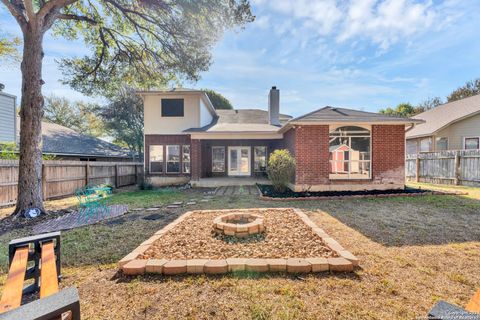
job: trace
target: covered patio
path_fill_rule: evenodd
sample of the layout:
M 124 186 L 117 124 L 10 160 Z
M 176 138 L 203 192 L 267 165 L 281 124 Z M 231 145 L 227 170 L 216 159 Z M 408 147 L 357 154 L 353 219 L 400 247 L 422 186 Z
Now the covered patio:
M 211 187 L 209 188 L 218 187 L 223 187 L 221 186 L 229 187 L 254 186 L 257 184 L 271 184 L 270 180 L 265 177 L 204 177 L 206 178 L 201 178 L 197 181 L 191 181 L 192 186 L 197 187 Z

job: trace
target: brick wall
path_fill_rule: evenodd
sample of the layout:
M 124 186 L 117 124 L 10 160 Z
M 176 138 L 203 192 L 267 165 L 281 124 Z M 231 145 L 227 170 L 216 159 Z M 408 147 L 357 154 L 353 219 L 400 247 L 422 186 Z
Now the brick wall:
M 145 173 L 149 174 L 149 158 L 150 160 L 149 147 L 151 145 L 163 145 L 164 162 L 166 159 L 166 145 L 191 145 L 190 139 L 190 135 L 145 135 Z M 158 174 L 156 172 L 155 175 L 167 175 L 164 173 Z M 169 176 L 176 174 L 169 173 Z M 180 173 L 175 175 L 181 175 Z M 193 164 L 191 162 L 191 167 Z
M 372 173 L 373 183 L 377 183 L 388 184 L 393 183 L 400 184 L 404 184 L 405 180 L 405 129 L 404 125 L 372 125 Z
M 285 136 L 283 147 L 289 149 L 293 147 L 297 165 L 295 180 L 295 184 L 300 185 L 336 185 L 340 184 L 344 185 L 387 184 L 404 184 L 405 138 L 404 125 L 372 125 L 372 148 L 371 152 L 372 166 L 372 179 L 364 180 L 329 180 L 329 125 L 319 125 L 317 126 L 299 126 L 288 131 Z
M 328 175 L 329 175 L 329 125 L 319 125 L 317 126 L 300 126 L 295 128 L 295 148 L 296 168 L 295 183 L 299 184 L 316 185 L 329 183 Z

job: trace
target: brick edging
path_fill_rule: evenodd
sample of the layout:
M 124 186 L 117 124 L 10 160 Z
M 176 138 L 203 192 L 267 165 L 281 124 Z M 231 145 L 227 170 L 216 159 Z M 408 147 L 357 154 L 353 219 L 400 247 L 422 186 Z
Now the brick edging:
M 125 275 L 139 275 L 150 273 L 167 275 L 190 274 L 224 274 L 228 272 L 239 271 L 273 272 L 303 273 L 332 271 L 336 272 L 353 272 L 354 266 L 358 266 L 359 260 L 351 253 L 345 249 L 322 229 L 317 226 L 302 210 L 295 208 L 254 208 L 248 209 L 208 210 L 199 210 L 187 212 L 162 229 L 158 231 L 151 237 L 142 243 L 118 262 L 119 267 Z M 219 259 L 188 259 L 178 260 L 156 259 L 138 259 L 139 256 L 149 249 L 151 245 L 165 234 L 194 213 L 201 213 L 220 212 L 224 213 L 233 212 L 247 212 L 253 210 L 259 211 L 276 210 L 293 210 L 306 225 L 310 227 L 312 232 L 321 238 L 327 247 L 339 256 L 332 258 L 317 257 L 309 258 L 293 257 L 286 259 L 235 258 Z
M 458 192 L 436 191 L 431 191 L 420 193 L 408 193 L 388 194 L 366 195 L 355 195 L 333 196 L 326 196 L 304 197 L 296 197 L 278 198 L 266 196 L 263 195 L 257 184 L 256 186 L 259 193 L 259 199 L 263 200 L 272 201 L 299 201 L 322 200 L 328 200 L 356 198 L 361 199 L 381 198 L 398 197 L 414 197 L 430 195 L 468 195 L 468 192 Z

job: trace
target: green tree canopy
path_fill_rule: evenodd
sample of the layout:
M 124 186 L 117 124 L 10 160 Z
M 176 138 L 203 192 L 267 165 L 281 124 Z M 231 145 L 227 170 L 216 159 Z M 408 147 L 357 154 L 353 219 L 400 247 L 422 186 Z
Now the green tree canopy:
M 125 87 L 118 90 L 117 95 L 105 106 L 101 109 L 99 113 L 104 122 L 109 133 L 115 140 L 114 142 L 128 147 L 131 151 L 136 151 L 140 156 L 143 152 L 143 131 L 144 123 L 143 102 L 133 89 Z
M 203 89 L 201 90 L 205 91 L 209 98 L 212 103 L 213 107 L 218 110 L 223 109 L 233 110 L 233 107 L 229 100 L 221 94 L 210 89 Z
M 84 102 L 73 102 L 66 98 L 53 95 L 45 96 L 44 119 L 46 120 L 72 129 L 78 132 L 92 136 L 97 137 L 105 136 L 106 131 L 102 120 L 96 115 L 100 108 L 98 105 Z
M 450 95 L 447 96 L 447 101 L 450 102 L 462 99 L 476 95 L 480 94 L 480 78 L 474 80 L 468 81 L 462 86 L 453 91 Z
M 409 103 L 402 103 L 393 108 L 389 107 L 385 109 L 381 109 L 379 112 L 382 114 L 393 116 L 408 117 L 409 117 L 416 114 L 417 113 L 415 107 L 414 107 Z

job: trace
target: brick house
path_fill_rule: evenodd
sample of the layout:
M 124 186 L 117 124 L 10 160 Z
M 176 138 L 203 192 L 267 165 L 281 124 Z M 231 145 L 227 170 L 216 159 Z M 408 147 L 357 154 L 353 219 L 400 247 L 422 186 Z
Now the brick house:
M 276 149 L 288 149 L 296 159 L 296 174 L 289 187 L 294 191 L 361 190 L 404 188 L 405 138 L 406 126 L 413 126 L 420 121 L 343 108 L 325 107 L 302 116 L 295 118 L 280 113 L 280 91 L 275 87 L 271 88 L 268 99 L 268 110 L 249 109 L 231 110 L 215 110 L 206 94 L 197 90 L 175 89 L 167 91 L 139 91 L 144 102 L 145 122 L 145 172 L 153 184 L 160 185 L 178 184 L 190 182 L 193 186 L 211 186 L 254 183 L 265 180 L 268 155 Z

